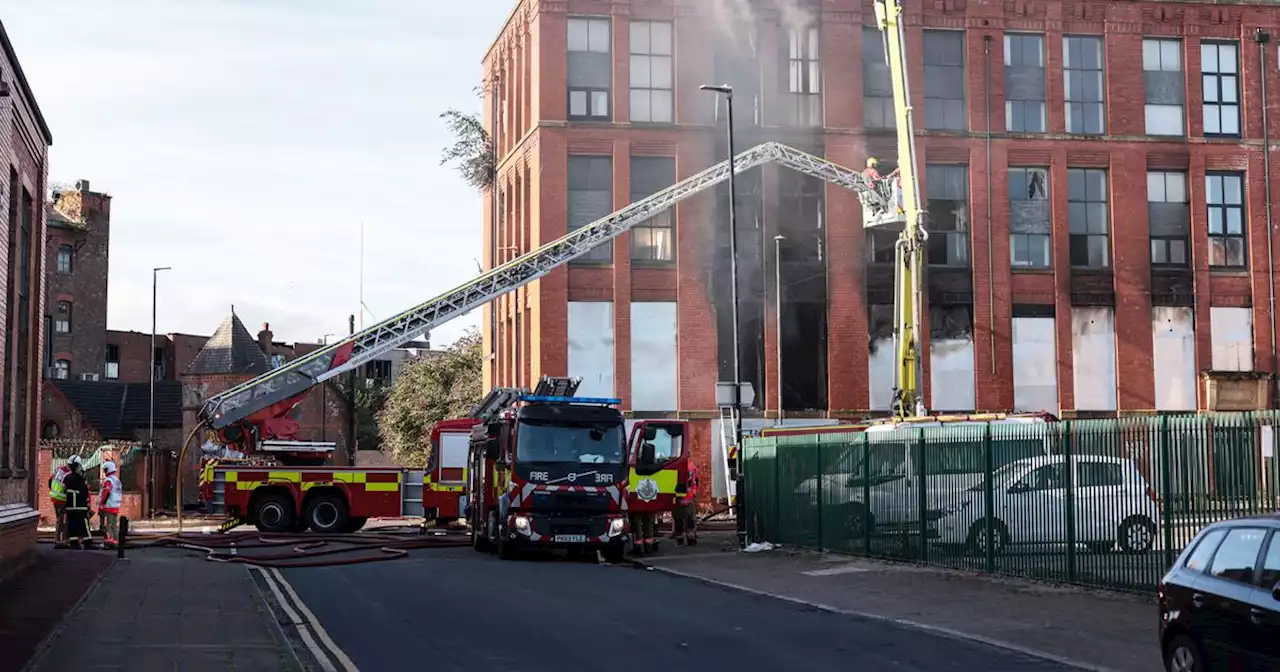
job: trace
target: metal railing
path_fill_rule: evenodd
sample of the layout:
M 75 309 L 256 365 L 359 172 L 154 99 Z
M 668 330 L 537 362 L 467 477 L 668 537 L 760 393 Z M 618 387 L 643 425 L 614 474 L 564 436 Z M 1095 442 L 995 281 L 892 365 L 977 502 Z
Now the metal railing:
M 1179 552 L 1204 525 L 1218 520 L 1277 512 L 1276 436 L 1280 413 L 1268 411 L 1031 423 L 965 424 L 881 431 L 754 438 L 744 442 L 749 539 L 790 545 L 1135 592 L 1151 592 Z

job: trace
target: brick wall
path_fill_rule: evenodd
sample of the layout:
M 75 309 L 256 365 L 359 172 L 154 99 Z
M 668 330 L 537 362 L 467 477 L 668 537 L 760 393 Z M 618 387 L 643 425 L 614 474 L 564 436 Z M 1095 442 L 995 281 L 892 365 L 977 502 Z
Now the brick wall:
M 924 127 L 923 29 L 966 30 L 967 132 L 920 132 L 917 147 L 922 192 L 926 164 L 968 164 L 975 389 L 978 410 L 1009 410 L 1013 404 L 1012 304 L 1052 305 L 1057 316 L 1059 405 L 1068 412 L 1075 407 L 1070 315 L 1083 275 L 1070 269 L 1066 168 L 1095 167 L 1109 170 L 1110 272 L 1086 280 L 1115 297 L 1119 411 L 1147 411 L 1155 406 L 1150 315 L 1153 299 L 1143 174 L 1150 168 L 1188 172 L 1198 368 L 1210 367 L 1209 306 L 1254 306 L 1255 369 L 1271 370 L 1271 320 L 1266 308 L 1274 278 L 1267 277 L 1265 198 L 1262 179 L 1260 61 L 1251 33 L 1259 25 L 1280 36 L 1280 6 L 1169 2 L 1113 3 L 973 0 L 967 3 L 908 4 L 906 21 L 917 130 Z M 713 104 L 696 86 L 712 80 L 713 17 L 707 12 L 661 0 L 613 12 L 604 2 L 574 5 L 573 13 L 612 17 L 614 59 L 612 123 L 566 123 L 566 5 L 540 4 L 537 14 L 516 13 L 485 56 L 484 73 L 500 75 L 502 86 L 486 93 L 486 122 L 492 100 L 512 111 L 497 135 L 500 158 L 498 187 L 506 196 L 496 247 L 513 246 L 515 255 L 555 239 L 566 231 L 566 156 L 577 153 L 613 156 L 615 205 L 626 203 L 628 158 L 640 154 L 674 156 L 682 179 L 717 160 L 710 138 L 690 124 L 705 122 Z M 599 268 L 563 268 L 491 304 L 498 317 L 496 333 L 484 321 L 485 347 L 497 353 L 485 366 L 486 382 L 525 385 L 542 373 L 565 373 L 568 300 L 615 300 L 616 385 L 625 398 L 629 387 L 628 300 L 654 300 L 642 287 L 673 287 L 679 304 L 679 412 L 690 417 L 713 410 L 717 338 L 703 251 L 720 230 L 709 193 L 678 204 L 676 268 L 642 271 L 626 261 L 627 235 L 614 242 L 616 264 Z M 868 412 L 864 240 L 857 197 L 840 187 L 827 186 L 825 212 L 828 288 L 828 414 L 859 415 Z M 893 156 L 894 136 L 862 128 L 861 30 L 875 21 L 868 2 L 833 0 L 811 8 L 820 25 L 823 68 L 835 76 L 823 79 L 824 128 L 817 143 L 831 160 L 857 168 L 868 154 Z M 646 129 L 628 122 L 628 20 L 676 19 L 676 126 Z M 1010 264 L 1007 166 L 1048 166 L 1053 218 L 1052 271 L 1016 271 Z M 1005 134 L 1003 35 L 1007 32 L 1041 33 L 1045 37 L 1047 134 Z M 1076 33 L 1105 36 L 1106 137 L 1066 136 L 1062 39 Z M 1246 170 L 1249 271 L 1222 272 L 1209 270 L 1204 173 L 1210 170 Z M 1142 38 L 1159 35 L 1182 39 L 1187 139 L 1145 137 Z M 1200 43 L 1208 39 L 1235 39 L 1240 44 L 1243 140 L 1205 140 L 1200 81 Z M 786 73 L 763 49 L 762 92 L 768 122 Z M 760 45 L 785 45 L 785 25 L 777 11 L 758 10 Z M 768 301 L 764 336 L 769 388 L 776 387 L 774 318 Z M 1267 52 L 1270 96 L 1280 89 L 1274 42 Z M 759 135 L 791 142 L 787 129 L 765 128 Z M 986 115 L 986 58 L 990 58 L 990 120 Z M 1280 138 L 1280 116 L 1272 115 L 1270 135 Z M 988 120 L 991 129 L 990 174 L 986 172 Z M 494 214 L 486 201 L 485 240 Z M 923 381 L 929 394 L 928 360 L 925 356 Z M 772 409 L 775 395 L 767 394 L 762 405 Z M 766 240 L 776 223 L 764 220 Z
M 72 305 L 70 333 L 51 333 L 54 352 L 67 353 L 70 363 L 70 376 L 78 379 L 83 372 L 105 376 L 105 360 L 110 224 L 110 196 L 89 190 L 88 180 L 79 180 L 75 189 L 59 192 L 53 207 L 66 218 L 84 225 L 84 231 L 73 231 L 62 228 L 52 229 L 46 252 L 46 281 L 48 286 L 45 314 L 57 316 L 57 303 L 65 301 Z M 57 267 L 58 250 L 61 245 L 70 245 L 74 251 L 70 273 L 60 273 Z

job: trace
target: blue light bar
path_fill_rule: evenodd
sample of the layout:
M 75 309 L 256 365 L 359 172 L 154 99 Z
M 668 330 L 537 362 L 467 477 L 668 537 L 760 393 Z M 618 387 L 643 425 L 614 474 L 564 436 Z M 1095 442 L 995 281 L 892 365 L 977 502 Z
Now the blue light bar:
M 522 395 L 519 400 L 527 402 L 554 403 L 600 404 L 613 405 L 621 405 L 621 399 L 613 398 L 573 397 L 554 396 Z

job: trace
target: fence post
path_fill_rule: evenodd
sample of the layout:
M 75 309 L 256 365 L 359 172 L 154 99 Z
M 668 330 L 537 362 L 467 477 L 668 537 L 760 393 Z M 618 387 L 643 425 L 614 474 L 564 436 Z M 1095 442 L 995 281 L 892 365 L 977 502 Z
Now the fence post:
M 1075 496 L 1074 463 L 1075 441 L 1071 426 L 1071 421 L 1064 421 L 1064 430 L 1067 434 L 1065 445 L 1065 472 L 1066 476 L 1065 519 L 1067 538 L 1067 568 L 1068 582 L 1073 584 L 1076 580 L 1076 567 L 1077 561 L 1075 513 Z M 1115 429 L 1119 429 L 1118 421 Z
M 1172 477 L 1171 470 L 1168 416 L 1161 416 L 1159 420 L 1161 475 L 1161 492 L 1157 502 L 1161 516 L 1163 543 L 1163 552 L 1165 569 L 1172 567 L 1174 561 L 1172 525 L 1167 504 L 1170 494 Z
M 990 573 L 995 573 L 995 556 L 992 542 L 994 531 L 993 521 L 994 511 L 994 465 L 992 431 L 992 423 L 984 423 L 983 450 L 985 475 L 984 488 L 984 510 L 986 514 L 984 518 L 985 552 L 985 572 Z
M 782 543 L 784 525 L 782 521 L 782 507 L 781 502 L 782 498 L 781 483 L 781 469 L 782 453 L 780 441 L 775 438 L 774 451 L 774 485 L 773 489 L 774 495 L 774 532 L 772 536 L 773 543 Z
M 920 554 L 919 561 L 928 563 L 928 489 L 926 485 L 926 459 L 925 454 L 926 448 L 925 429 L 919 427 L 916 441 L 919 455 L 916 486 L 918 494 L 917 498 L 919 513 Z
M 816 469 L 817 495 L 816 517 L 817 531 L 817 548 L 821 553 L 825 548 L 823 532 L 824 504 L 824 496 L 823 483 L 825 479 L 825 472 L 823 456 L 823 443 L 821 434 L 815 434 Z
M 862 505 L 861 509 L 863 537 L 865 554 L 872 555 L 872 543 L 873 529 L 875 524 L 873 515 L 871 513 L 871 501 L 869 469 L 871 464 L 870 456 L 869 435 L 864 431 L 859 434 L 862 441 L 863 448 L 862 463 L 863 467 L 862 490 Z

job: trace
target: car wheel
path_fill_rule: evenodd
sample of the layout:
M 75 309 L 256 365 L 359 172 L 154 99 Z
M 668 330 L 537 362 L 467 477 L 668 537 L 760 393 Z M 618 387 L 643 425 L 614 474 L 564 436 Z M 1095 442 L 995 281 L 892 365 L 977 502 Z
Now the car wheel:
M 975 522 L 970 528 L 967 538 L 967 545 L 974 554 L 985 555 L 988 547 L 987 520 L 983 519 Z M 990 539 L 991 551 L 993 555 L 999 555 L 1009 543 L 1009 536 L 1005 526 L 1000 520 L 990 520 L 991 530 Z
M 1206 669 L 1199 646 L 1189 637 L 1185 635 L 1178 635 L 1171 640 L 1164 651 L 1165 669 L 1169 672 L 1202 672 Z
M 1145 516 L 1134 516 L 1125 520 L 1120 527 L 1118 534 L 1120 547 L 1125 553 L 1144 553 L 1150 551 L 1154 544 L 1156 529 L 1155 523 Z

